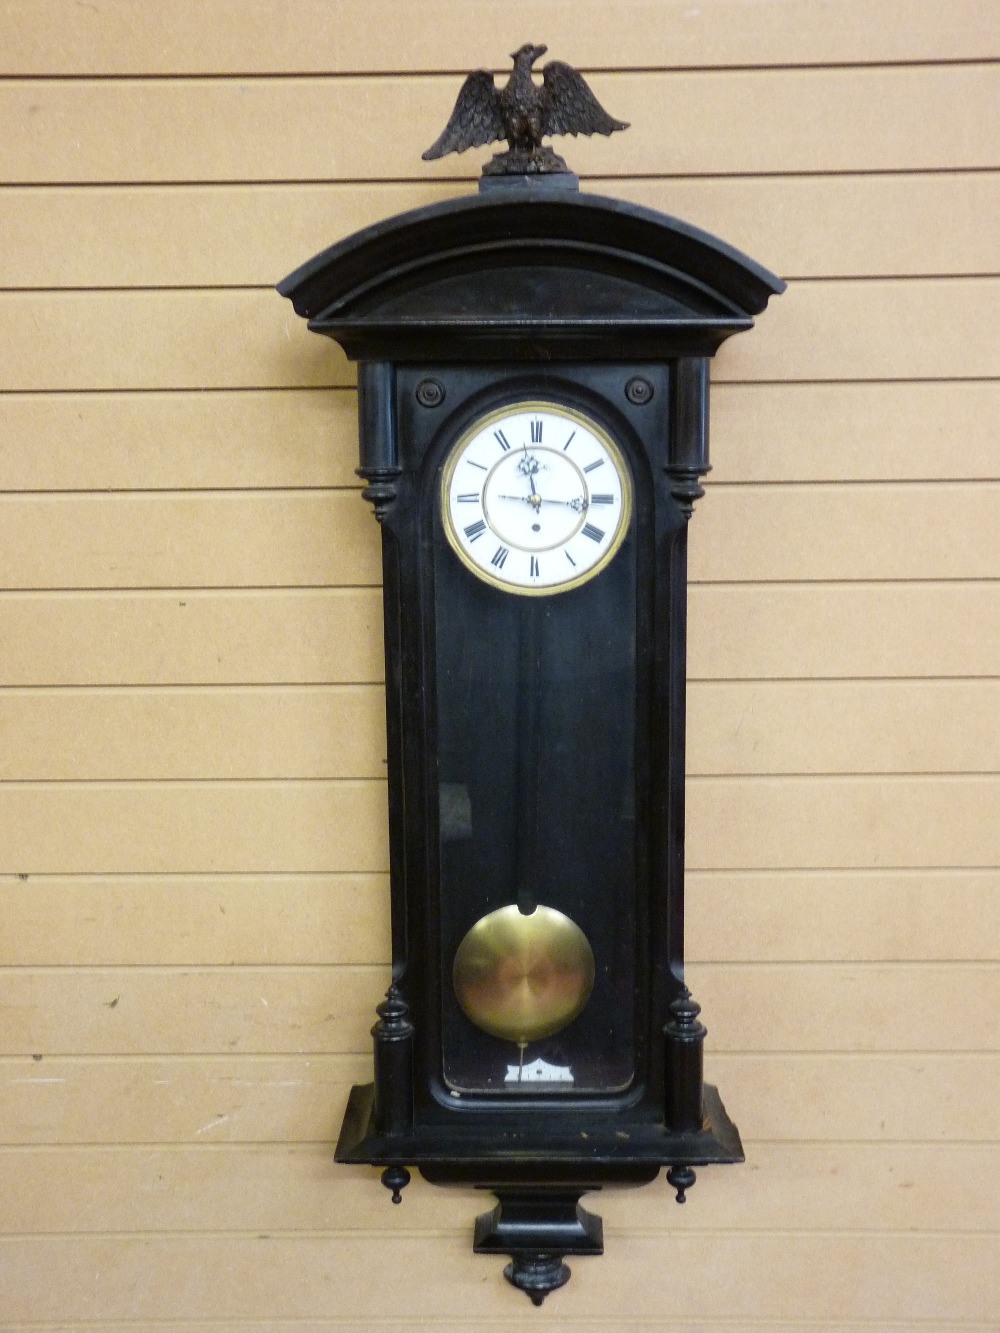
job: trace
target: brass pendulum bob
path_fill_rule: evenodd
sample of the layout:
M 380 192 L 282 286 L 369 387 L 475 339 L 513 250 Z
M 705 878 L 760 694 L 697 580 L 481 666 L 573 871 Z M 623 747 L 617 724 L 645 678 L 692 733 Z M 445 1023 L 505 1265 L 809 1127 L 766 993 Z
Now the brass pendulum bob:
M 523 1069 L 524 1049 L 530 1043 L 552 1036 L 573 1021 L 584 1008 L 594 984 L 595 968 L 594 955 L 583 931 L 564 913 L 540 904 L 525 915 L 515 903 L 481 917 L 465 935 L 456 954 L 453 971 L 454 988 L 461 1009 L 474 1024 L 491 1035 L 516 1043 L 520 1049 L 519 1069 Z

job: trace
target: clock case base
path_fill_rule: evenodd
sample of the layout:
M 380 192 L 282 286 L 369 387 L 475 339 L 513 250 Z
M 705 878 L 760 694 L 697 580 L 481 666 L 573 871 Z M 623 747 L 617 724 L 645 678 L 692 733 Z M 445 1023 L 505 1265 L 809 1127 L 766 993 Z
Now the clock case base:
M 583 1192 L 607 1184 L 640 1184 L 654 1179 L 662 1167 L 739 1163 L 745 1159 L 738 1130 L 728 1116 L 715 1086 L 703 1084 L 703 1119 L 700 1129 L 679 1132 L 656 1122 L 623 1121 L 621 1115 L 565 1109 L 555 1118 L 545 1112 L 479 1117 L 472 1124 L 451 1126 L 446 1138 L 437 1125 L 415 1125 L 401 1133 L 386 1133 L 377 1126 L 374 1083 L 352 1087 L 335 1154 L 336 1162 L 384 1167 L 416 1165 L 425 1179 L 435 1183 L 481 1186 L 533 1184 L 543 1180 L 553 1184 L 579 1183 Z
M 688 224 L 633 204 L 578 192 L 573 181 L 506 179 L 502 186 L 386 219 L 326 249 L 278 285 L 313 331 L 334 339 L 358 366 L 361 478 L 382 528 L 388 710 L 390 880 L 392 889 L 393 982 L 375 1028 L 375 1084 L 352 1089 L 335 1157 L 338 1162 L 379 1166 L 396 1202 L 414 1164 L 428 1181 L 492 1189 L 500 1202 L 476 1225 L 476 1251 L 511 1254 L 507 1278 L 537 1302 L 569 1278 L 563 1256 L 599 1254 L 603 1246 L 600 1221 L 580 1208 L 580 1196 L 603 1187 L 648 1184 L 665 1168 L 681 1202 L 698 1165 L 744 1160 L 739 1137 L 714 1088 L 702 1084 L 702 1028 L 683 981 L 683 737 L 686 575 L 683 532 L 708 470 L 708 361 L 727 338 L 747 329 L 785 283 L 731 247 Z M 416 478 L 413 452 L 423 414 L 453 410 L 460 375 L 486 372 L 499 384 L 550 376 L 561 366 L 562 383 L 608 398 L 607 379 L 620 372 L 618 415 L 671 407 L 658 438 L 656 472 L 662 480 L 656 511 L 675 563 L 656 572 L 672 629 L 658 651 L 661 697 L 670 699 L 668 780 L 658 794 L 659 869 L 653 878 L 652 905 L 640 937 L 650 942 L 649 974 L 658 978 L 645 1020 L 648 1031 L 637 1082 L 648 1087 L 642 1105 L 605 1109 L 576 1103 L 467 1107 L 458 1115 L 433 1102 L 432 1085 L 440 1081 L 436 1030 L 440 985 L 427 977 L 428 880 L 422 871 L 428 835 L 417 814 L 424 768 L 405 756 L 419 732 L 411 701 L 424 689 L 413 669 L 422 649 L 412 640 L 414 568 L 422 557 L 418 531 L 405 517 Z
M 389 1134 L 379 1130 L 374 1083 L 352 1087 L 335 1154 L 337 1163 L 382 1167 L 396 1202 L 408 1176 L 405 1167 L 415 1165 L 428 1183 L 481 1188 L 496 1195 L 497 1206 L 477 1217 L 473 1249 L 476 1254 L 508 1254 L 512 1261 L 505 1269 L 506 1278 L 539 1306 L 546 1295 L 570 1280 L 566 1256 L 598 1256 L 604 1253 L 602 1220 L 579 1205 L 582 1195 L 605 1188 L 646 1185 L 654 1181 L 665 1166 L 680 1203 L 695 1179 L 694 1166 L 744 1162 L 741 1139 L 714 1086 L 703 1084 L 702 1127 L 688 1132 L 672 1131 L 662 1124 L 630 1122 L 623 1132 L 621 1117 L 568 1111 L 553 1122 L 526 1114 L 517 1125 L 508 1116 L 499 1124 L 476 1124 L 451 1133 L 447 1147 L 433 1127 Z

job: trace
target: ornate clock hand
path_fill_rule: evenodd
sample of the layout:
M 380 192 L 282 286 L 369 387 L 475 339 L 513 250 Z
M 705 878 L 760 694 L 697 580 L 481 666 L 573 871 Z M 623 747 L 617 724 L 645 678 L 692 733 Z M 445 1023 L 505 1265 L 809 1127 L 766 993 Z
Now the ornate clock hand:
M 579 512 L 583 512 L 589 507 L 589 503 L 585 497 L 580 497 L 569 500 L 557 499 L 538 496 L 520 496 L 505 494 L 500 494 L 495 498 L 523 502 L 531 504 L 536 508 L 542 504 L 551 504 L 567 506 Z
M 524 457 L 518 464 L 517 471 L 528 477 L 531 489 L 528 501 L 537 510 L 542 502 L 542 500 L 535 487 L 534 478 L 541 466 L 533 455 L 528 455 L 526 443 L 523 447 Z

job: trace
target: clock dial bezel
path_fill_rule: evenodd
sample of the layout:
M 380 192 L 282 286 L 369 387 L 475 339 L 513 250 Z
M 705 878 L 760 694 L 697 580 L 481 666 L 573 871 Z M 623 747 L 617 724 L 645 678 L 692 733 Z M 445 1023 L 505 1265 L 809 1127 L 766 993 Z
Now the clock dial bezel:
M 599 574 L 616 555 L 629 531 L 634 507 L 634 483 L 624 451 L 607 428 L 589 414 L 558 400 L 532 397 L 514 400 L 475 417 L 460 432 L 446 454 L 442 470 L 438 495 L 442 525 L 449 546 L 464 566 L 480 580 L 511 595 L 533 597 L 557 595 L 581 586 Z M 565 578 L 542 584 L 524 583 L 495 572 L 475 559 L 461 539 L 452 505 L 451 492 L 454 474 L 472 441 L 489 429 L 514 416 L 529 415 L 533 413 L 553 415 L 590 434 L 607 456 L 616 474 L 621 500 L 611 538 L 592 563 Z M 585 486 L 587 503 L 573 532 L 548 546 L 537 548 L 537 554 L 565 548 L 585 525 L 592 493 L 584 468 L 567 458 Z M 487 502 L 480 501 L 485 526 L 501 543 L 516 546 L 506 534 L 499 532 L 489 521 Z M 493 463 L 483 484 L 483 498 L 493 473 L 509 455 L 504 450 Z M 560 451 L 536 444 L 533 448 L 556 454 Z M 516 548 L 531 557 L 534 553 L 528 546 Z

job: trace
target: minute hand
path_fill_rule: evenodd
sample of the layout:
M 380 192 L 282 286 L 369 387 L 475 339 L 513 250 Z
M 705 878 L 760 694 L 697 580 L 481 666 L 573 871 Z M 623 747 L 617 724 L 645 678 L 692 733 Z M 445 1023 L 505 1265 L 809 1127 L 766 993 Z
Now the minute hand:
M 540 504 L 556 504 L 573 508 L 578 512 L 582 512 L 588 508 L 589 504 L 588 500 L 582 497 L 569 500 L 555 499 L 538 496 L 531 496 L 500 494 L 497 498 L 522 502 L 536 506 Z

